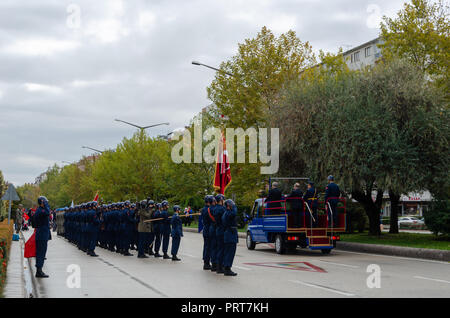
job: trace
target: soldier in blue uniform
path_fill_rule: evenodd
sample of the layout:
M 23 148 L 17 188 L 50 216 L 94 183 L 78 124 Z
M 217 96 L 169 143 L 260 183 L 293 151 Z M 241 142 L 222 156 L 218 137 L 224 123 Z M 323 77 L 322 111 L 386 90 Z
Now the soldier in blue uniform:
M 122 254 L 125 256 L 130 256 L 134 255 L 129 252 L 130 243 L 131 241 L 133 228 L 135 224 L 134 221 L 134 215 L 131 215 L 131 210 L 130 212 L 131 204 L 128 200 L 124 202 L 122 209 L 122 215 L 121 219 L 122 223 L 121 222 L 122 236 L 121 238 L 122 242 Z
M 336 227 L 339 225 L 338 222 L 338 218 L 337 205 L 339 201 L 340 194 L 340 190 L 338 185 L 334 182 L 334 178 L 331 174 L 327 179 L 328 179 L 328 186 L 326 187 L 325 196 L 325 200 L 326 208 L 328 215 L 328 226 L 331 227 Z M 331 211 L 330 212 L 330 207 L 328 206 L 328 202 L 331 207 Z M 333 223 L 330 222 L 333 220 Z
M 218 194 L 215 198 L 217 203 L 214 210 L 214 217 L 216 221 L 216 262 L 217 266 L 216 273 L 219 274 L 223 274 L 224 272 L 223 264 L 224 252 L 224 228 L 222 222 L 222 217 L 225 212 L 225 208 L 223 205 L 225 198 L 222 194 Z
M 154 248 L 154 256 L 157 257 L 162 257 L 160 256 L 159 251 L 161 243 L 161 225 L 162 225 L 160 220 L 156 221 L 152 222 L 153 231 L 155 239 Z M 152 215 L 152 219 L 157 219 L 161 218 L 161 205 L 162 204 L 158 203 L 154 212 Z
M 88 249 L 87 254 L 94 257 L 99 256 L 94 252 L 97 242 L 98 234 L 100 225 L 100 221 L 99 216 L 100 208 L 97 204 L 97 202 L 91 202 L 89 205 L 89 209 L 87 212 L 87 231 L 89 240 L 88 241 Z
M 168 212 L 169 204 L 165 199 L 161 204 L 161 208 L 162 210 L 160 216 L 162 218 L 163 218 L 161 226 L 162 246 L 163 255 L 163 259 L 170 259 L 170 256 L 167 254 L 168 250 L 171 231 L 170 225 L 170 221 Z
M 172 217 L 171 222 L 171 227 L 172 245 L 171 247 L 172 261 L 180 261 L 180 260 L 177 256 L 181 239 L 183 235 L 182 226 L 182 222 L 178 214 L 180 211 L 180 207 L 177 205 L 173 206 L 174 214 Z
M 311 219 L 311 216 L 309 210 L 305 211 L 307 217 L 305 218 L 309 221 L 307 225 L 310 226 L 312 221 L 312 226 L 317 227 L 318 223 L 318 215 L 317 211 L 318 205 L 318 198 L 317 191 L 314 186 L 314 182 L 310 181 L 309 181 L 307 185 L 307 190 L 303 196 L 303 200 L 307 203 L 310 208 L 311 209 L 314 220 Z
M 232 200 L 229 199 L 225 201 L 226 212 L 222 216 L 222 222 L 224 229 L 224 257 L 223 261 L 224 269 L 224 276 L 235 276 L 238 274 L 231 270 L 235 254 L 238 241 L 237 223 L 236 219 L 237 215 L 237 208 Z
M 202 210 L 201 213 L 200 217 L 202 221 L 203 225 L 203 239 L 204 243 L 203 248 L 203 259 L 204 263 L 203 268 L 205 270 L 209 270 L 211 269 L 210 260 L 210 250 L 209 231 L 209 227 L 211 222 L 210 218 L 208 214 L 210 209 L 210 204 L 212 203 L 212 199 L 211 196 L 207 195 L 204 200 L 205 201 L 205 205 Z
M 208 216 L 210 220 L 209 231 L 208 235 L 209 239 L 210 247 L 210 257 L 212 265 L 211 266 L 211 271 L 216 271 L 217 269 L 217 251 L 216 230 L 216 223 L 217 221 L 214 216 L 216 204 L 216 201 L 214 197 L 212 197 L 208 212 Z
M 43 196 L 40 196 L 37 201 L 38 201 L 38 207 L 33 217 L 33 225 L 36 229 L 35 239 L 36 241 L 36 277 L 41 278 L 45 278 L 50 277 L 42 271 L 46 254 L 48 241 L 50 236 L 49 218 L 50 212 L 50 207 L 47 198 Z

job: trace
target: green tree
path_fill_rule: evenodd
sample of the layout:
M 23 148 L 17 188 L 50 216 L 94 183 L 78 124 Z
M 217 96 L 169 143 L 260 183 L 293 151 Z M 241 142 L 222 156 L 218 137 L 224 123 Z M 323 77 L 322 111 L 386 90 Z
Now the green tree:
M 414 63 L 421 71 L 425 73 L 440 86 L 449 91 L 450 72 L 449 68 L 450 58 L 450 39 L 449 6 L 447 2 L 440 0 L 436 2 L 432 2 L 428 0 L 412 0 L 411 3 L 405 3 L 403 9 L 399 11 L 396 18 L 384 17 L 381 26 L 381 36 L 384 41 L 381 45 L 383 57 L 389 61 L 398 57 L 408 59 Z

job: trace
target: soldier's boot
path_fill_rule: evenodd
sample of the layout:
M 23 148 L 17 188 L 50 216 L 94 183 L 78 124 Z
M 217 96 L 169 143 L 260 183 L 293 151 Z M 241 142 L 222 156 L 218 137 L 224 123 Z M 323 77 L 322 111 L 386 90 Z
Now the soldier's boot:
M 157 251 L 154 255 L 154 257 L 159 258 L 157 257 L 162 257 Z
M 42 271 L 42 268 L 37 268 L 36 274 L 35 277 L 40 278 L 48 278 L 49 276 Z
M 123 255 L 126 256 L 132 256 L 134 255 L 128 252 L 130 251 L 126 250 L 125 250 Z
M 140 255 L 138 255 L 137 258 L 150 258 L 144 254 Z
M 171 257 L 166 253 L 164 253 L 163 258 L 164 259 L 171 259 Z
M 209 262 L 204 262 L 203 269 L 206 270 L 211 270 L 211 266 Z
M 150 256 L 154 255 L 153 251 L 152 250 L 151 248 L 147 254 Z
M 211 271 L 214 272 L 217 270 L 217 264 L 213 263 L 212 262 Z
M 172 256 L 172 261 L 180 261 L 182 260 L 175 255 Z
M 235 276 L 238 274 L 234 272 L 233 272 L 230 267 L 225 267 L 224 274 L 224 276 Z
M 98 255 L 93 251 L 91 251 L 87 254 L 93 257 L 98 257 Z
M 222 265 L 218 265 L 217 268 L 216 273 L 218 274 L 222 274 L 224 273 L 224 269 Z

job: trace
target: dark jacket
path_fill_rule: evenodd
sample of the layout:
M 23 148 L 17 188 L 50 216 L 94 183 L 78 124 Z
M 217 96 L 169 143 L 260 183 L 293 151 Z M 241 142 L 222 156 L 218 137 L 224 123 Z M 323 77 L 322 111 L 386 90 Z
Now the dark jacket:
M 226 209 L 226 210 L 222 217 L 222 221 L 224 228 L 224 242 L 225 244 L 229 243 L 233 243 L 237 244 L 238 242 L 237 222 L 236 221 L 237 213 L 237 209 L 235 205 L 232 209 Z
M 171 222 L 171 236 L 174 237 L 182 237 L 183 235 L 182 227 L 182 223 L 181 219 L 176 212 L 172 217 Z
M 216 236 L 223 236 L 224 234 L 224 228 L 222 220 L 222 217 L 226 210 L 224 206 L 222 205 L 217 204 L 215 207 L 214 212 L 214 217 L 216 221 Z
M 269 190 L 269 192 L 265 202 L 268 202 L 267 204 L 267 208 L 272 208 L 269 210 L 268 210 L 270 214 L 277 214 L 279 213 L 281 209 L 272 209 L 274 208 L 279 208 L 281 207 L 281 203 L 279 202 L 270 202 L 271 201 L 278 201 L 282 200 L 282 195 L 281 191 L 277 188 L 272 188 L 274 189 Z
M 35 239 L 38 240 L 49 240 L 50 236 L 49 220 L 50 210 L 48 206 L 44 207 L 46 208 L 39 207 L 37 208 L 33 218 L 33 227 L 36 228 L 36 234 Z
M 200 216 L 202 220 L 203 224 L 203 231 L 202 229 L 203 235 L 204 237 L 208 237 L 209 233 L 209 228 L 211 221 L 208 214 L 208 210 L 209 206 L 204 206 L 201 212 L 201 214 Z
M 295 199 L 298 198 L 303 198 L 303 192 L 299 189 L 293 189 L 291 193 L 288 196 L 288 198 L 294 198 L 292 199 L 287 199 L 286 201 L 292 210 L 301 210 L 302 208 L 302 200 L 300 199 Z

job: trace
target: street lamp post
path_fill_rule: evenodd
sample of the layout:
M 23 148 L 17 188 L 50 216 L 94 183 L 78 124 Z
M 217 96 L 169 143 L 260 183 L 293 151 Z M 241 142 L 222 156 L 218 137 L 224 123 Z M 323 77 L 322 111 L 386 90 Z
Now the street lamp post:
M 192 61 L 192 63 L 193 65 L 202 66 L 212 69 L 216 71 L 222 72 L 228 75 L 233 77 L 235 75 L 233 74 L 220 69 L 207 65 L 197 61 Z
M 121 122 L 132 126 L 137 128 L 141 130 L 142 131 L 148 128 L 150 128 L 162 125 L 169 125 L 169 123 L 162 123 L 146 126 L 140 126 L 123 120 L 117 119 L 114 120 L 120 122 Z
M 82 148 L 87 149 L 89 149 L 97 152 L 102 154 L 104 151 L 98 150 L 97 149 L 85 146 L 82 146 Z

